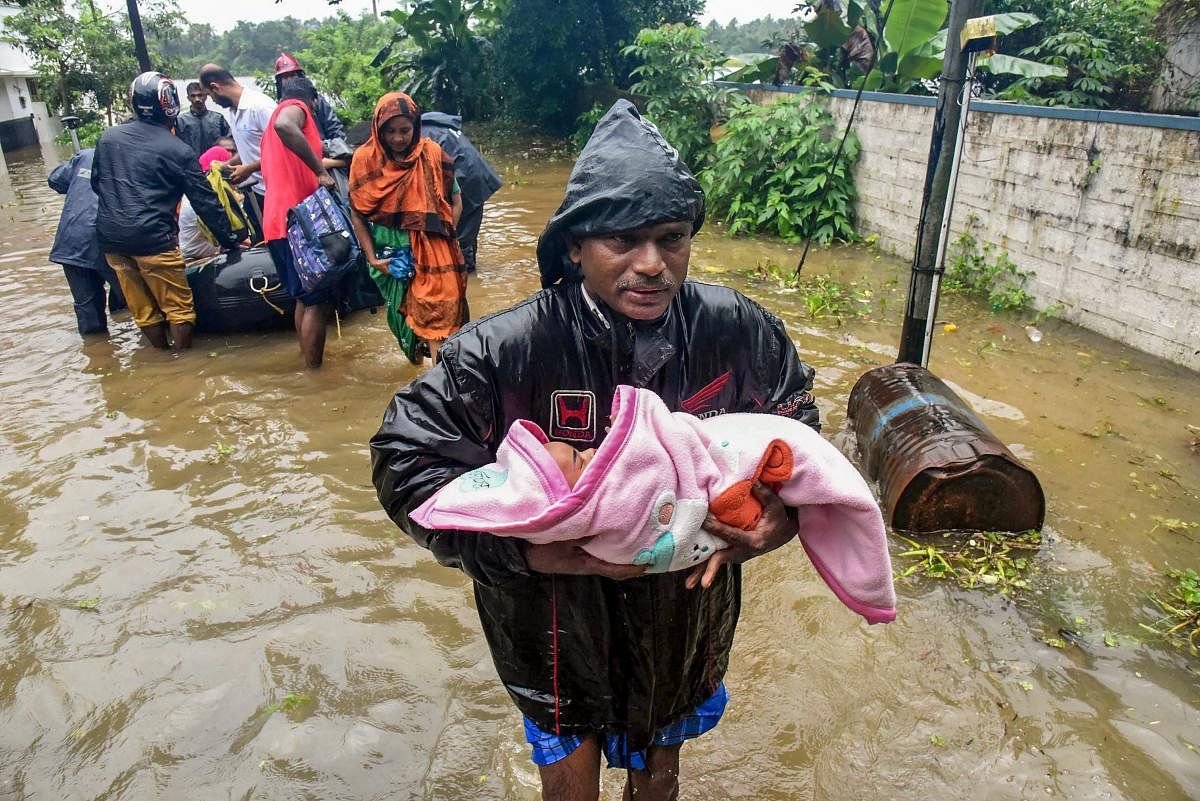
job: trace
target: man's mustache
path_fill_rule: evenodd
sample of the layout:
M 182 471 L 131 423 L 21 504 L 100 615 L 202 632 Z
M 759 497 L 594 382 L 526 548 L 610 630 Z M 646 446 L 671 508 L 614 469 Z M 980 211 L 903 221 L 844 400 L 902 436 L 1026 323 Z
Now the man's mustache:
M 646 290 L 659 290 L 670 289 L 675 286 L 675 283 L 668 275 L 662 274 L 657 279 L 651 280 L 638 280 L 624 279 L 618 282 L 616 286 L 617 290 L 631 290 L 635 291 Z

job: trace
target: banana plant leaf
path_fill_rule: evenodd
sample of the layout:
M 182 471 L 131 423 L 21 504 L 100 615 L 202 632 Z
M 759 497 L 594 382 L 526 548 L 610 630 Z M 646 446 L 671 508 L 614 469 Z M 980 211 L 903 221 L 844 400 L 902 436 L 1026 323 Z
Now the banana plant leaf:
M 814 19 L 805 25 L 805 31 L 810 41 L 823 49 L 840 47 L 850 36 L 852 32 L 852 27 L 848 26 L 842 18 L 839 11 L 833 9 L 830 4 L 821 4 Z
M 720 80 L 738 83 L 769 83 L 773 81 L 780 59 L 776 57 L 769 57 L 743 67 L 720 78 Z
M 847 7 L 846 22 L 851 29 L 859 25 L 872 32 L 878 29 L 877 15 L 867 0 L 848 0 Z
M 1021 12 L 1013 12 L 994 15 L 997 35 L 1002 36 L 1032 26 L 1040 21 L 1039 17 L 1031 13 Z
M 1035 14 L 1020 12 L 1013 12 L 994 15 L 998 35 L 1002 36 L 1031 26 L 1041 21 Z M 940 62 L 944 57 L 948 31 L 945 27 L 915 49 L 914 54 L 922 57 L 935 59 Z
M 947 7 L 945 0 L 894 0 L 894 5 L 884 29 L 884 39 L 889 50 L 901 56 L 919 47 L 938 33 L 946 19 Z
M 923 55 L 918 51 L 909 51 L 900 61 L 896 75 L 909 80 L 928 80 L 937 77 L 941 72 L 943 64 L 943 57 L 935 57 Z
M 993 74 L 1009 74 L 1034 78 L 1065 78 L 1067 74 L 1067 68 L 1002 54 L 980 57 L 976 66 Z

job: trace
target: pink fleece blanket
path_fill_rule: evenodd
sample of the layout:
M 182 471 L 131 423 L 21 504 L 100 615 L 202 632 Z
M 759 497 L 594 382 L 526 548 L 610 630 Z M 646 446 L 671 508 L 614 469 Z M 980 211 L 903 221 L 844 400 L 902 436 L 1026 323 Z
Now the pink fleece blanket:
M 549 438 L 534 422 L 516 420 L 499 447 L 495 463 L 467 472 L 438 491 L 412 513 L 412 519 L 426 528 L 479 531 L 541 543 L 590 537 L 583 549 L 611 563 L 648 565 L 650 572 L 688 569 L 726 545 L 701 527 L 709 508 L 725 521 L 751 525 L 758 519 L 749 486 L 760 479 L 774 487 L 785 505 L 800 508 L 798 536 L 818 572 L 843 603 L 872 623 L 894 620 L 895 598 L 882 515 L 868 486 L 850 462 L 818 433 L 799 421 L 768 414 L 726 414 L 701 420 L 684 412 L 673 413 L 650 391 L 619 385 L 614 396 L 610 431 L 572 489 L 543 445 Z

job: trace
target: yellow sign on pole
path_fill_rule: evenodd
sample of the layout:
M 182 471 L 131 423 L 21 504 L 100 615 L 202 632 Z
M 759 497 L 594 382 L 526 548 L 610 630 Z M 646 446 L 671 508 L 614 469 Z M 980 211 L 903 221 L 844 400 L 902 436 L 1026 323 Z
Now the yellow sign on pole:
M 995 16 L 986 16 L 968 19 L 965 24 L 960 35 L 960 50 L 968 52 L 994 49 L 997 35 Z

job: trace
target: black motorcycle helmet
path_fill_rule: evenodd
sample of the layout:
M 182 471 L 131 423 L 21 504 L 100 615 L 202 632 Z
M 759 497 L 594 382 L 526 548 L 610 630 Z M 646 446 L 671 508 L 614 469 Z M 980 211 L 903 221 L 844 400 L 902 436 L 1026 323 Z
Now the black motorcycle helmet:
M 130 104 L 137 118 L 156 123 L 174 123 L 180 111 L 180 101 L 177 89 L 171 80 L 159 72 L 151 71 L 140 74 L 133 80 L 130 90 Z

